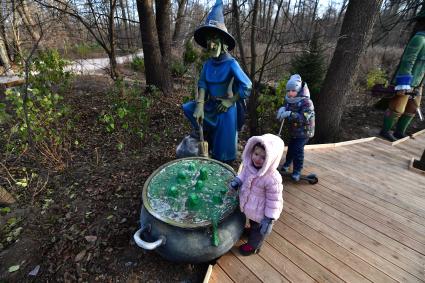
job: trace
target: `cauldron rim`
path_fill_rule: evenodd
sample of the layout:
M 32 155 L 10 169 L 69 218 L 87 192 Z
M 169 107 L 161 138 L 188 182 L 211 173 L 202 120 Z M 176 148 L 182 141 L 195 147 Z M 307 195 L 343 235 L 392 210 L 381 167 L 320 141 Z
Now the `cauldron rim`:
M 148 187 L 154 176 L 160 171 L 169 165 L 173 164 L 180 161 L 189 160 L 201 160 L 210 161 L 214 162 L 223 167 L 227 169 L 235 176 L 237 175 L 234 170 L 230 165 L 226 164 L 214 159 L 203 157 L 187 157 L 185 158 L 175 159 L 164 164 L 159 167 L 154 171 L 153 171 L 145 182 L 143 188 L 142 197 L 142 201 L 143 205 L 146 209 L 153 217 L 170 225 L 181 228 L 185 228 L 190 229 L 207 227 L 212 225 L 211 221 L 204 221 L 201 223 L 183 223 L 175 221 L 156 212 L 151 206 L 148 199 L 147 193 Z M 220 222 L 227 218 L 231 214 L 239 207 L 237 205 L 233 210 L 229 210 L 221 217 Z

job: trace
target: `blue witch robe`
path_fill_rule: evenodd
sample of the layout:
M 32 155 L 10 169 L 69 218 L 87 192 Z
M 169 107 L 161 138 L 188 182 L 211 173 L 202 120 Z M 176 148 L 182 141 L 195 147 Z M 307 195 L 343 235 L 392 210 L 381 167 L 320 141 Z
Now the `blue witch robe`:
M 231 161 L 236 159 L 237 145 L 237 132 L 243 124 L 244 110 L 243 104 L 245 99 L 250 95 L 252 84 L 250 80 L 233 57 L 227 53 L 220 55 L 217 59 L 211 58 L 205 62 L 198 83 L 198 88 L 205 88 L 204 123 L 204 131 L 206 132 L 207 140 L 212 150 L 212 157 L 217 160 L 225 162 Z M 232 78 L 234 78 L 232 90 L 234 94 L 239 94 L 240 100 L 229 108 L 227 112 L 219 113 L 216 108 L 221 102 L 216 98 L 227 98 L 227 88 Z M 190 121 L 194 128 L 198 130 L 198 125 L 193 115 L 196 105 L 196 101 L 190 101 L 182 106 L 185 115 Z

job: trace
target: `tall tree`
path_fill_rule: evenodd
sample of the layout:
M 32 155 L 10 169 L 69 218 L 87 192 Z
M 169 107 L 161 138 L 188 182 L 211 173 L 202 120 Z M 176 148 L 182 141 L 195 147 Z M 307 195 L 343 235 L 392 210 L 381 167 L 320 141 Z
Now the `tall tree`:
M 371 36 L 371 31 L 383 0 L 350 0 L 349 2 L 335 50 L 321 90 L 321 94 L 316 101 L 317 129 L 315 138 L 317 142 L 334 142 L 338 137 L 342 115 L 347 96 L 350 94 L 358 69 L 360 56 L 366 47 Z
M 258 117 L 257 113 L 258 99 L 259 95 L 256 89 L 256 85 L 257 85 L 255 81 L 256 67 L 257 54 L 256 49 L 256 33 L 258 17 L 259 8 L 259 0 L 255 0 L 252 13 L 251 30 L 251 55 L 250 78 L 253 84 L 253 86 L 250 98 L 248 102 L 249 120 L 249 127 L 251 135 L 256 135 L 258 130 Z
M 162 65 L 164 73 L 163 78 L 162 87 L 164 92 L 169 93 L 172 91 L 172 86 L 170 64 L 171 66 L 171 32 L 170 28 L 171 24 L 171 4 L 170 0 L 156 0 L 156 24 L 159 44 L 160 48 Z
M 128 48 L 130 49 L 132 46 L 130 34 L 128 21 L 128 17 L 126 11 L 127 7 L 128 9 L 128 4 L 126 0 L 120 0 L 120 5 L 122 17 L 122 21 L 123 21 L 126 39 L 127 47 Z
M 178 46 L 179 45 L 181 45 L 180 40 L 181 31 L 184 21 L 184 13 L 187 1 L 188 0 L 177 0 L 178 6 L 177 14 L 176 16 L 175 23 L 175 27 L 172 39 L 173 43 L 174 44 Z
M 36 24 L 35 24 L 30 12 L 28 10 L 27 4 L 26 0 L 21 0 L 21 2 L 16 5 L 16 8 L 23 21 L 26 28 L 28 32 L 32 38 L 34 42 L 38 42 L 40 37 L 40 35 L 36 30 Z
M 171 91 L 170 86 L 172 86 L 171 79 L 164 70 L 158 37 L 153 8 L 153 0 L 137 0 L 137 7 L 140 23 L 140 27 L 145 64 L 146 83 L 149 85 L 154 85 L 163 90 L 165 94 L 169 94 Z

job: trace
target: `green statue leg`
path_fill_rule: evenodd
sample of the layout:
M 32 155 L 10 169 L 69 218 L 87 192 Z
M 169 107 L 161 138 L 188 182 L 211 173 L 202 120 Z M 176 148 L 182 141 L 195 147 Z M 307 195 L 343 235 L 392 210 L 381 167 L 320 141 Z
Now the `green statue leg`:
M 400 114 L 392 111 L 389 109 L 387 109 L 384 115 L 384 121 L 383 126 L 381 130 L 380 135 L 386 139 L 392 142 L 397 140 L 390 131 L 399 118 L 400 116 Z
M 395 138 L 400 139 L 406 137 L 406 133 L 405 135 L 406 130 L 410 124 L 414 117 L 415 116 L 409 113 L 404 113 L 400 118 L 397 123 L 395 132 L 393 134 Z

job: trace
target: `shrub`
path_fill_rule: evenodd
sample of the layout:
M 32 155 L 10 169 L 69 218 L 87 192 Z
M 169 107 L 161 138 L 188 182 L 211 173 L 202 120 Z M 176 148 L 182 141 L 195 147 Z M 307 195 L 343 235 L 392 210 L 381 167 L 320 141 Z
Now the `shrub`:
M 380 84 L 387 85 L 388 83 L 387 75 L 386 74 L 383 70 L 379 68 L 375 68 L 375 69 L 370 70 L 368 74 L 367 75 L 366 81 L 367 85 L 367 89 L 371 89 L 375 84 Z
M 325 61 L 322 46 L 319 40 L 317 32 L 315 33 L 310 43 L 308 51 L 303 52 L 301 55 L 297 56 L 292 60 L 291 65 L 291 74 L 297 73 L 301 75 L 302 79 L 307 83 L 311 93 L 313 97 L 320 93 L 320 89 L 323 82 L 326 69 Z
M 96 52 L 102 50 L 102 49 L 97 43 L 93 43 L 89 44 L 82 42 L 84 43 L 79 43 L 75 44 L 73 48 L 79 57 L 82 58 L 88 57 L 89 54 L 93 52 Z
M 43 160 L 58 169 L 62 169 L 65 165 L 68 142 L 67 143 L 68 132 L 72 127 L 71 120 L 68 118 L 70 111 L 69 107 L 64 104 L 62 94 L 69 84 L 70 77 L 70 73 L 63 70 L 67 62 L 61 58 L 56 50 L 48 50 L 39 54 L 31 66 L 31 71 L 28 78 L 29 86 L 27 90 L 28 96 L 26 101 L 24 101 L 25 86 L 6 90 L 6 99 L 11 105 L 12 111 L 16 118 L 10 128 L 9 134 L 10 138 L 6 148 L 9 152 L 19 154 L 25 151 L 31 140 L 36 149 L 42 154 Z M 4 107 L 0 107 L 0 118 L 3 114 L 1 113 L 5 111 Z
M 135 56 L 131 62 L 130 65 L 133 70 L 143 72 L 145 71 L 144 59 L 140 57 L 136 56 Z
M 99 118 L 100 120 L 105 126 L 106 131 L 112 135 L 117 140 L 117 149 L 122 150 L 126 144 L 130 143 L 130 138 L 132 135 L 136 136 L 139 140 L 143 140 L 148 129 L 150 118 L 148 110 L 152 103 L 152 99 L 142 95 L 141 87 L 135 85 L 131 86 L 126 86 L 122 80 L 117 80 L 114 87 L 108 94 L 108 98 L 110 101 L 110 105 L 108 109 L 102 112 Z M 154 96 L 156 92 L 152 92 L 151 95 Z
M 176 60 L 172 62 L 171 67 L 171 72 L 173 76 L 178 77 L 183 77 L 183 76 L 187 71 L 187 67 L 179 61 L 176 61 Z
M 191 41 L 187 41 L 185 45 L 185 49 L 183 55 L 183 63 L 186 67 L 187 66 L 196 62 L 199 58 L 199 54 L 195 48 L 194 47 Z

